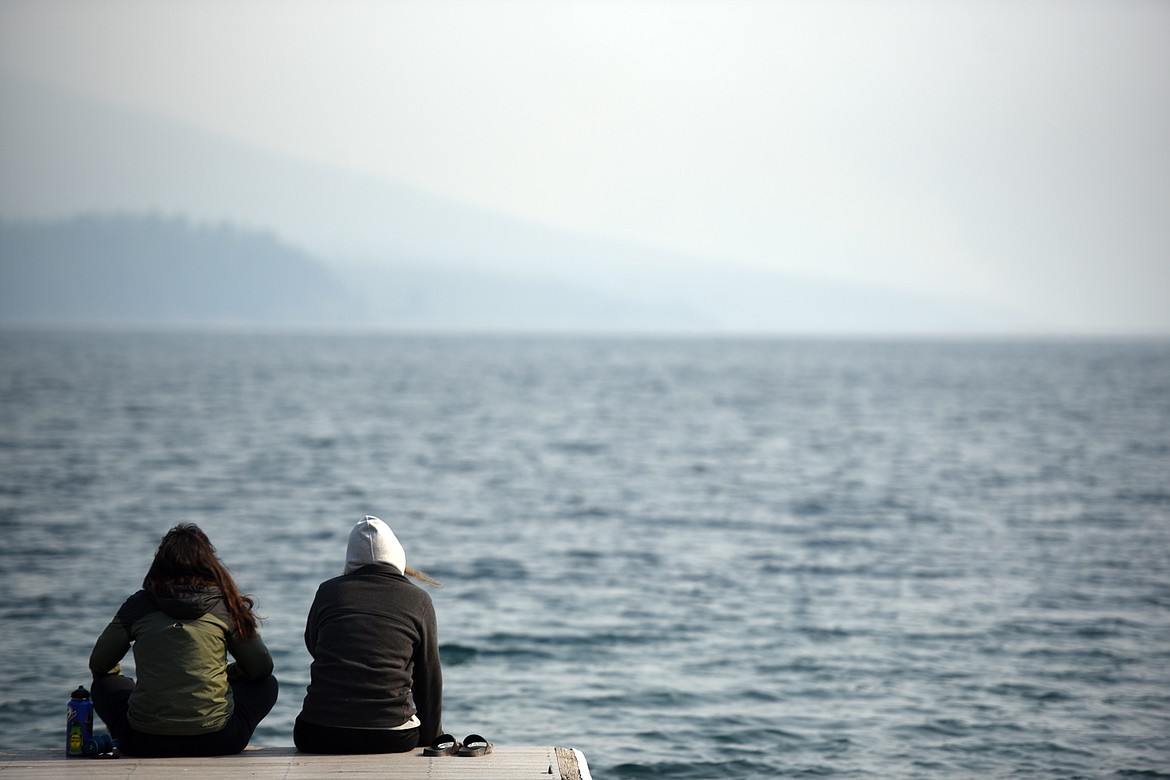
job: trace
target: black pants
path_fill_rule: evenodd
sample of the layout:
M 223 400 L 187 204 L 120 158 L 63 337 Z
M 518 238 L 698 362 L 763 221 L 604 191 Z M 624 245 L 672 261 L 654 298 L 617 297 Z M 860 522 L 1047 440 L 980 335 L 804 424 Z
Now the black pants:
M 105 724 L 110 734 L 121 742 L 121 751 L 128 756 L 149 757 L 199 756 L 231 755 L 241 752 L 247 745 L 260 721 L 270 712 L 278 697 L 278 683 L 273 675 L 259 681 L 237 680 L 231 682 L 234 704 L 233 714 L 223 728 L 216 732 L 194 735 L 156 735 L 137 731 L 128 723 L 128 700 L 136 684 L 133 679 L 120 675 L 113 675 L 93 680 L 91 694 L 95 711 Z
M 398 753 L 411 751 L 419 744 L 419 728 L 391 730 L 387 729 L 372 729 L 323 726 L 304 721 L 298 715 L 294 727 L 294 742 L 299 751 L 310 753 L 341 754 Z

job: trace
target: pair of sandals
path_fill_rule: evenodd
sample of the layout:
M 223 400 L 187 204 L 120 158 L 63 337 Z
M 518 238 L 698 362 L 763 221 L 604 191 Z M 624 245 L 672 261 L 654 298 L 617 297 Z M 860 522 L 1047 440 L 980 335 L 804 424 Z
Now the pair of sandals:
M 493 744 L 479 734 L 471 734 L 465 737 L 462 743 L 449 734 L 442 734 L 436 738 L 430 746 L 423 749 L 423 756 L 481 756 L 491 753 L 493 749 Z

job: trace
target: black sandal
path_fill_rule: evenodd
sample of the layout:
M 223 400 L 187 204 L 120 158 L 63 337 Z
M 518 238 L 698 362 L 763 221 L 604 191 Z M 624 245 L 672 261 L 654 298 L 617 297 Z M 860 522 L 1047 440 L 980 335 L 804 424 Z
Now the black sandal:
M 449 734 L 442 734 L 435 738 L 431 745 L 423 749 L 423 756 L 446 756 L 454 754 L 461 746 L 458 740 Z
M 482 756 L 492 752 L 493 748 L 493 744 L 478 734 L 472 734 L 465 737 L 462 746 L 456 751 L 456 755 L 461 756 Z

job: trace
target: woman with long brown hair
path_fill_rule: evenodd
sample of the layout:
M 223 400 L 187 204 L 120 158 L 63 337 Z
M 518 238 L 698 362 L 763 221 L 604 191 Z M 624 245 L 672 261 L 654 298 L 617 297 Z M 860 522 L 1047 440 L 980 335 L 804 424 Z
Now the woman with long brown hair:
M 195 524 L 180 524 L 171 529 L 161 542 L 140 590 L 127 599 L 95 644 L 88 663 L 95 677 L 91 689 L 95 710 L 128 756 L 198 756 L 235 754 L 245 749 L 258 723 L 271 711 L 279 692 L 271 657 L 258 632 L 253 599 L 241 594 L 207 536 Z M 138 677 L 137 682 L 121 674 L 120 662 L 132 647 Z

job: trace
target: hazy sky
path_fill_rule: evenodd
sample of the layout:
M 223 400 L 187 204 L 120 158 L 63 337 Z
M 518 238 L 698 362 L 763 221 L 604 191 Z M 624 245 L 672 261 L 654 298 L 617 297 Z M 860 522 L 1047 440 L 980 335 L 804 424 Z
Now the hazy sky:
M 725 262 L 936 292 L 957 290 L 1018 306 L 1087 311 L 1117 327 L 1170 333 L 1170 329 L 1170 151 L 1170 2 L 1046 0 L 737 2 L 733 0 L 318 2 L 69 2 L 0 0 L 0 70 L 76 93 L 165 115 L 268 150 L 404 183 L 534 221 L 682 250 Z

